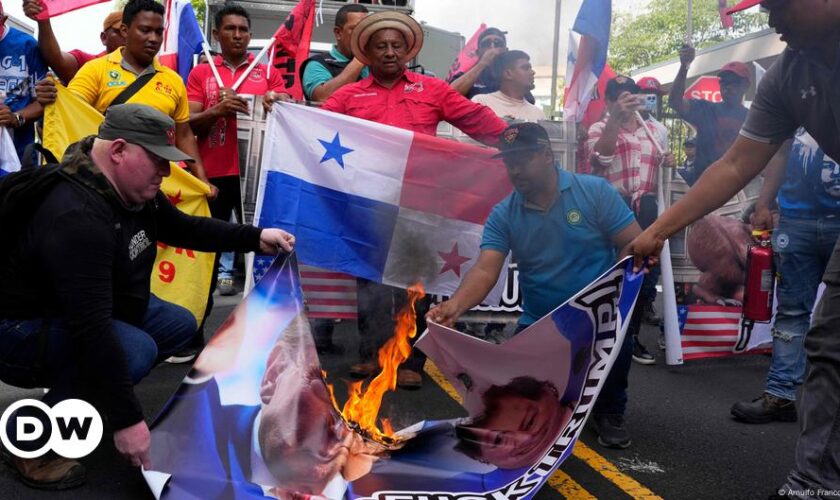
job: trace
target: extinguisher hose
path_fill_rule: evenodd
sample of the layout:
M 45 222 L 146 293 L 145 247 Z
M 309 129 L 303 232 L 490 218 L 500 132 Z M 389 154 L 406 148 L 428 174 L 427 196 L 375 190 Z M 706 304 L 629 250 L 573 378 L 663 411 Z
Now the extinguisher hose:
M 746 350 L 748 346 L 754 324 L 754 320 L 743 319 L 741 325 L 740 333 L 736 344 L 734 350 L 736 352 L 741 352 Z

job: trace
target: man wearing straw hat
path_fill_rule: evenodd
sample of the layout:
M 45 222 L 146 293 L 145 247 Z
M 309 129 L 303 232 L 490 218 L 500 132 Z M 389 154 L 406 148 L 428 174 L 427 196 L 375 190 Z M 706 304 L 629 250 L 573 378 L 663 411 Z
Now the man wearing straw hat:
M 323 105 L 323 109 L 409 130 L 418 133 L 435 135 L 439 122 L 447 121 L 479 142 L 494 146 L 506 125 L 490 108 L 470 101 L 454 90 L 445 81 L 406 70 L 406 64 L 419 53 L 423 43 L 422 27 L 410 16 L 396 12 L 381 12 L 366 17 L 352 30 L 351 47 L 354 57 L 370 68 L 370 75 L 361 81 L 344 86 L 333 94 Z M 360 355 L 362 362 L 350 368 L 351 374 L 363 377 L 376 373 L 378 367 L 375 354 L 381 339 L 375 338 L 382 329 L 377 327 L 388 322 L 390 311 L 381 305 L 404 302 L 405 292 L 359 279 L 358 301 L 359 309 Z M 416 350 L 398 373 L 398 386 L 418 388 L 422 383 L 421 371 L 425 359 Z M 418 303 L 418 332 L 425 329 L 424 309 L 430 304 L 427 300 Z

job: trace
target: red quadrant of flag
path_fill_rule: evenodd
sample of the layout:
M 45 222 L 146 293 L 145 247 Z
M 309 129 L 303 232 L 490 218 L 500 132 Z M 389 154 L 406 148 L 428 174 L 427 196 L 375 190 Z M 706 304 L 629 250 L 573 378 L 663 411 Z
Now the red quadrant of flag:
M 93 5 L 110 1 L 111 0 L 41 0 L 41 4 L 45 8 L 35 17 L 39 20 L 43 20 L 76 10 Z

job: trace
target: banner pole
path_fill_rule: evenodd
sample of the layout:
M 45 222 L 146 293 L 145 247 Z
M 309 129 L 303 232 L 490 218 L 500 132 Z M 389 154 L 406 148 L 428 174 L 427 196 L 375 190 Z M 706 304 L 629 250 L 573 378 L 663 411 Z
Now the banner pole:
M 693 0 L 687 0 L 687 23 L 686 40 L 686 44 L 691 44 L 693 36 Z
M 558 95 L 557 89 L 559 65 L 559 41 L 560 31 L 561 9 L 561 0 L 556 0 L 555 5 L 554 33 L 553 42 L 553 58 L 552 65 L 551 88 L 551 112 L 549 118 L 555 115 L 556 111 Z
M 682 350 L 673 273 L 670 251 L 669 241 L 665 240 L 661 251 L 659 263 L 661 270 L 661 277 L 663 293 L 663 315 L 667 365 L 683 365 L 683 354 Z M 657 193 L 658 216 L 661 216 L 665 208 L 664 187 L 664 173 L 660 167 L 658 174 Z M 648 137 L 654 145 L 660 155 L 664 157 L 665 151 L 655 138 L 646 125 L 639 112 L 635 111 L 636 118 Z

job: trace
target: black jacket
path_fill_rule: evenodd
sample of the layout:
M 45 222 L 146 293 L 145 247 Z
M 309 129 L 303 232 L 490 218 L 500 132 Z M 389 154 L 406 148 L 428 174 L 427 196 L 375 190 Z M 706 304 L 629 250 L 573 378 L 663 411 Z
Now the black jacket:
M 64 323 L 75 347 L 72 355 L 84 372 L 85 388 L 117 430 L 132 425 L 144 418 L 135 396 L 124 356 L 115 337 L 112 320 L 116 319 L 139 326 L 145 314 L 150 294 L 150 281 L 158 241 L 174 246 L 204 251 L 253 251 L 259 248 L 260 228 L 227 223 L 216 219 L 188 216 L 177 210 L 160 191 L 154 200 L 135 207 L 127 207 L 88 156 L 94 138 L 86 138 L 62 163 L 62 175 L 29 218 L 22 232 L 11 241 L 12 249 L 0 264 L 0 319 L 56 318 Z

